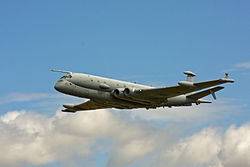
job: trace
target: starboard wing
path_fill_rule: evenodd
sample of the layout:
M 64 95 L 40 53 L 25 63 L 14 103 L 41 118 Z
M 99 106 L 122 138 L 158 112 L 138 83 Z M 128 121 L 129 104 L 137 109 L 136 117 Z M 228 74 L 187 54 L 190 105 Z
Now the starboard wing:
M 233 82 L 235 81 L 230 79 L 224 78 L 221 79 L 216 80 L 201 82 L 195 83 L 194 82 L 192 87 L 180 85 L 173 86 L 169 87 L 161 88 L 157 88 L 149 89 L 139 90 L 135 92 L 136 97 L 140 97 L 150 99 L 156 99 L 169 98 L 197 91 L 214 86 L 229 82 Z

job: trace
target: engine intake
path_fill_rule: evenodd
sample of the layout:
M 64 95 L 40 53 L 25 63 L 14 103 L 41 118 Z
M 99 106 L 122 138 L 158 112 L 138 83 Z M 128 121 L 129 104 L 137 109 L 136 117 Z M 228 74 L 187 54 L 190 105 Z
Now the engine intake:
M 134 87 L 133 89 L 129 88 L 125 88 L 124 91 L 124 95 L 127 96 L 135 92 L 135 91 Z
M 124 88 L 126 89 L 120 88 L 116 88 L 118 89 L 115 89 L 112 93 L 113 96 L 118 99 L 129 101 L 135 103 L 142 104 L 146 105 L 144 104 L 148 104 L 151 102 L 144 100 L 142 100 L 141 98 L 137 98 L 136 96 L 133 96 L 137 94 L 132 94 L 136 91 L 135 90 L 134 88 L 130 89 L 132 88 Z
M 112 95 L 116 97 L 116 98 L 123 97 L 124 96 L 123 91 L 124 93 L 124 89 L 122 88 L 119 88 L 115 89 L 112 93 Z

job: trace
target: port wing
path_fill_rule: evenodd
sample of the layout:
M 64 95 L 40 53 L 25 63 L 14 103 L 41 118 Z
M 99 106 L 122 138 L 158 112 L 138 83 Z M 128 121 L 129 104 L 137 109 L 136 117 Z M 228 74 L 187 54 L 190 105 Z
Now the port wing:
M 72 113 L 79 111 L 92 110 L 101 109 L 110 108 L 111 106 L 106 105 L 99 103 L 96 102 L 92 100 L 88 100 L 90 101 L 87 101 L 83 103 L 76 105 L 70 104 L 66 104 L 62 105 L 66 108 L 65 109 L 61 111 L 65 112 L 74 112 Z

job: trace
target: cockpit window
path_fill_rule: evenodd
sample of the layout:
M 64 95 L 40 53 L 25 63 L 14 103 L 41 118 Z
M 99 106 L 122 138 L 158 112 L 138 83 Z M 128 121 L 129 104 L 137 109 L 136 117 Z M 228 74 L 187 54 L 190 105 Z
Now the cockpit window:
M 63 78 L 67 79 L 68 78 L 72 78 L 72 76 L 70 75 L 66 75 L 62 77 L 61 76 L 61 80 Z

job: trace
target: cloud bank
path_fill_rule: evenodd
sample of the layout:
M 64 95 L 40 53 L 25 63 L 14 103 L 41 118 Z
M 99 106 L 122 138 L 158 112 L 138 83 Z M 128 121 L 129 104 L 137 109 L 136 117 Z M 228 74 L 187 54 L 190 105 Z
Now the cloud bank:
M 55 162 L 59 162 L 62 164 L 71 164 L 77 162 L 84 166 L 96 166 L 96 153 L 105 151 L 105 155 L 107 159 L 107 163 L 101 165 L 110 167 L 137 164 L 140 166 L 158 166 L 187 167 L 196 166 L 219 167 L 250 166 L 250 124 L 245 124 L 238 127 L 232 125 L 224 131 L 218 128 L 211 127 L 205 128 L 200 131 L 188 136 L 182 137 L 176 137 L 171 130 L 154 126 L 147 121 L 139 121 L 118 112 L 105 110 L 101 110 L 96 112 L 87 112 L 75 114 L 70 114 L 58 112 L 53 117 L 48 117 L 44 115 L 32 112 L 22 111 L 15 111 L 9 112 L 0 117 L 0 127 L 1 131 L 0 136 L 0 166 L 13 167 L 21 167 L 27 165 L 44 165 Z M 87 161 L 92 158 L 92 161 Z

